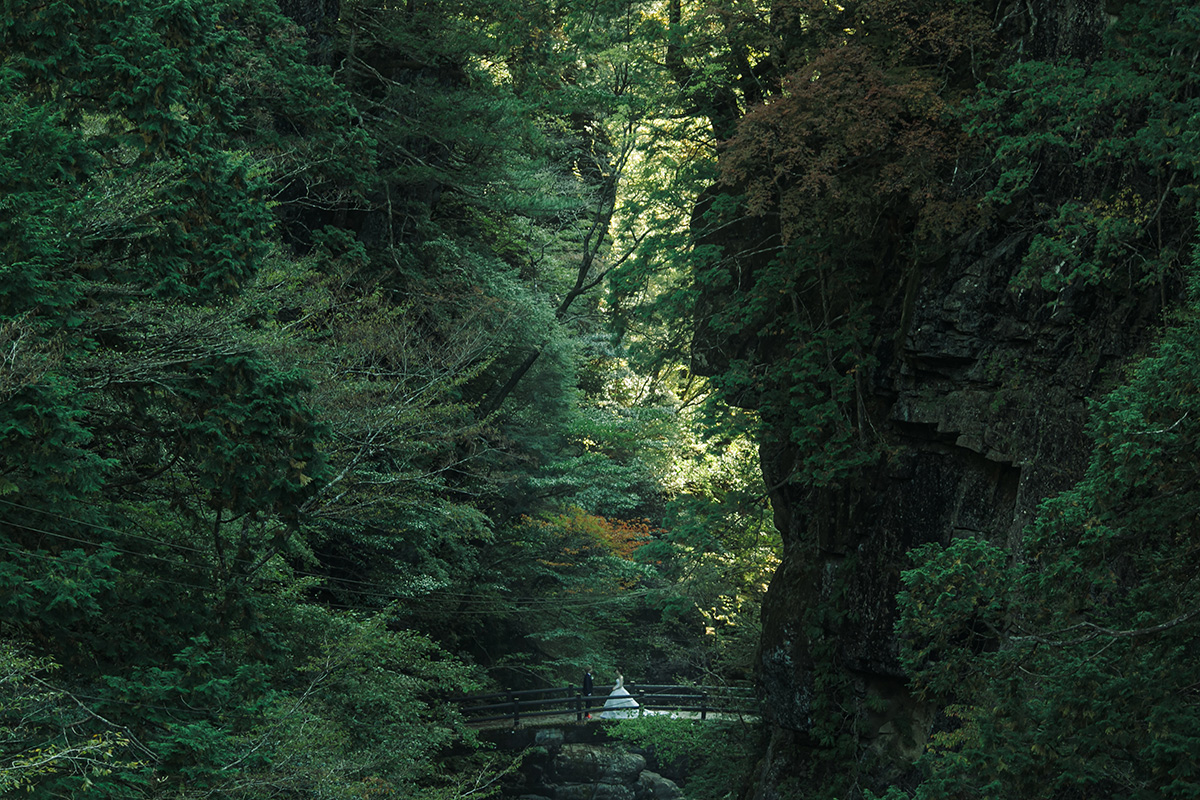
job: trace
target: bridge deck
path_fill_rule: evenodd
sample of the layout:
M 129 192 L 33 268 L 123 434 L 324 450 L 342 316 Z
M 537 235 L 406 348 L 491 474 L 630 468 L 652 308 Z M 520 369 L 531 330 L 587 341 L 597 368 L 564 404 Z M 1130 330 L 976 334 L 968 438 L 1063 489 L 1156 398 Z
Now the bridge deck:
M 510 729 L 516 727 L 526 728 L 584 726 L 594 723 L 618 723 L 622 719 L 602 719 L 598 714 L 579 720 L 574 713 L 527 718 L 523 717 L 515 727 L 511 717 L 485 721 L 466 721 L 469 727 L 476 730 L 489 730 Z M 730 722 L 741 721 L 750 723 L 759 721 L 759 714 L 741 714 L 718 712 L 710 712 L 705 715 L 704 721 L 723 721 Z M 651 716 L 668 716 L 672 718 L 701 720 L 700 712 L 676 712 L 669 714 L 661 712 L 651 711 Z
M 523 723 L 541 726 L 583 723 L 590 721 L 609 721 L 602 716 L 608 695 L 583 696 L 581 687 L 568 685 L 563 687 L 478 694 L 458 698 L 457 702 L 471 727 L 519 727 Z M 734 719 L 759 716 L 758 703 L 750 686 L 630 685 L 626 687 L 636 706 L 617 709 L 624 715 L 633 716 L 656 715 L 702 719 Z

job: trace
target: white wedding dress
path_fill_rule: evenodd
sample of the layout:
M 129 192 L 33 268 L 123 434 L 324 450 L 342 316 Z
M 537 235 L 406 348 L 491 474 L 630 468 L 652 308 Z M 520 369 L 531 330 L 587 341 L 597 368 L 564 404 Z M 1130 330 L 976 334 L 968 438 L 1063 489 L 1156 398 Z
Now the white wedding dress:
M 608 719 L 633 718 L 638 716 L 638 704 L 623 685 L 623 677 L 618 675 L 616 683 L 604 705 L 604 709 L 600 715 L 601 718 Z

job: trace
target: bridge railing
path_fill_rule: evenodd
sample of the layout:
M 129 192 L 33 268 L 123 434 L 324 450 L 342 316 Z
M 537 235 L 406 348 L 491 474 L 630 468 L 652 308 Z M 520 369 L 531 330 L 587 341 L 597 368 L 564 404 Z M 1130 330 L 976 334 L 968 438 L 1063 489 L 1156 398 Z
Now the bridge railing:
M 516 727 L 524 719 L 574 714 L 577 720 L 602 712 L 609 697 L 607 693 L 584 695 L 580 686 L 568 685 L 563 687 L 510 691 L 469 695 L 456 699 L 461 711 L 468 722 L 484 723 L 510 719 Z M 637 709 L 621 708 L 622 712 L 634 712 L 639 716 L 649 711 L 698 713 L 702 721 L 711 713 L 758 715 L 759 711 L 753 688 L 749 686 L 697 686 L 650 684 L 627 684 L 626 688 L 638 704 Z

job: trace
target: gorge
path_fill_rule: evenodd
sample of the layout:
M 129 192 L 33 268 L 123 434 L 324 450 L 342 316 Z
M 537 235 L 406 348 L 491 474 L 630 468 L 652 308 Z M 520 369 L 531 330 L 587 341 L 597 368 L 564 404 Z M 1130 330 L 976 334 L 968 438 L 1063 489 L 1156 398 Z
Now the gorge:
M 1200 330 L 1196 202 L 1200 187 L 1200 11 L 1164 0 L 609 0 L 531 3 L 511 0 L 52 0 L 12 5 L 0 26 L 0 794 L 119 798 L 474 798 L 496 793 L 517 768 L 462 714 L 455 697 L 589 684 L 755 685 L 763 726 L 689 728 L 668 719 L 611 728 L 635 755 L 546 739 L 526 784 L 536 797 L 689 798 L 888 800 L 1195 796 L 1199 739 Z M 695 779 L 662 780 L 639 753 L 680 747 Z

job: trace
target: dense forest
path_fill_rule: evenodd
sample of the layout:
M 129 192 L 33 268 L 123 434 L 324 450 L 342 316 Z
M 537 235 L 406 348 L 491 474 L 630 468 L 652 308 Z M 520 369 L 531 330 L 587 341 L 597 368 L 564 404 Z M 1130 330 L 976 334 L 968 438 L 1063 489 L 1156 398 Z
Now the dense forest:
M 691 739 L 693 763 L 728 762 L 685 790 L 691 798 L 1179 798 L 1200 796 L 1200 463 L 1200 241 L 1200 8 L 1158 0 L 705 0 L 593 0 L 589 3 L 437 0 L 5 0 L 0 60 L 0 795 L 118 798 L 467 798 L 497 793 L 515 759 L 485 747 L 452 702 L 467 691 L 575 684 L 585 670 L 642 681 L 755 682 L 764 704 L 761 737 Z

